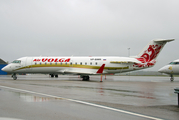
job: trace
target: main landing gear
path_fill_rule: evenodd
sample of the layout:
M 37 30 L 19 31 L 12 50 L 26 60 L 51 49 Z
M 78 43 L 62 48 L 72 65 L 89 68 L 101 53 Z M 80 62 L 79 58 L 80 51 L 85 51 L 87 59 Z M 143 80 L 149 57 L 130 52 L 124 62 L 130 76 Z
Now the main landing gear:
M 171 77 L 170 79 L 171 83 L 174 79 L 173 75 L 171 73 L 170 77 Z
M 14 75 L 13 73 L 11 77 L 15 80 L 17 79 L 16 73 L 14 73 Z
M 53 78 L 54 77 L 58 78 L 58 75 L 51 74 L 49 75 Z
M 87 76 L 79 76 L 84 79 L 81 80 L 85 81 L 89 81 L 89 78 L 91 77 Z

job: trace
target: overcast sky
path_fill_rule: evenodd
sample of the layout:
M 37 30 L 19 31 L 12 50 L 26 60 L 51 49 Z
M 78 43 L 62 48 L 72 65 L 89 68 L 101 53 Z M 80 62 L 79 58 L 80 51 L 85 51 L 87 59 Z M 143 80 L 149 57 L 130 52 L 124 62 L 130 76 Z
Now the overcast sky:
M 3 60 L 11 62 L 15 59 L 26 56 L 80 56 L 128 56 L 128 48 L 130 48 L 130 55 L 133 56 L 138 54 L 152 39 L 161 38 L 175 38 L 175 41 L 166 44 L 166 45 L 158 57 L 157 63 L 151 70 L 157 70 L 171 61 L 179 58 L 179 4 L 179 0 L 0 0 L 0 56 Z

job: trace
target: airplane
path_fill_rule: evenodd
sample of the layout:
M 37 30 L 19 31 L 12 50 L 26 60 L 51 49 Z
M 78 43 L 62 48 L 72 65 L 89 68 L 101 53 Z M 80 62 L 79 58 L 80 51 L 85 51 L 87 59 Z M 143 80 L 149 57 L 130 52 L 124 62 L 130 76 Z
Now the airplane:
M 102 81 L 102 75 L 112 74 L 126 72 L 143 69 L 148 68 L 149 68 L 155 65 L 157 56 L 167 42 L 174 41 L 174 39 L 154 39 L 156 40 L 151 40 L 147 45 L 137 56 L 129 57 L 115 57 L 103 56 L 75 57 L 54 57 L 56 56 L 48 57 L 23 57 L 13 61 L 13 62 L 2 68 L 2 70 L 12 74 L 12 77 L 15 81 L 17 78 L 16 74 L 21 73 L 30 73 L 34 74 L 37 73 L 44 74 L 48 74 L 52 77 L 58 77 L 58 74 L 69 74 L 80 75 L 81 79 L 85 81 L 89 81 L 89 75 L 101 75 L 101 83 Z
M 170 76 L 170 80 L 173 81 L 174 79 L 173 75 L 179 75 L 179 59 L 176 59 L 178 60 L 173 60 L 175 61 L 171 62 L 167 65 L 166 65 L 158 70 L 158 72 L 163 73 L 169 74 Z

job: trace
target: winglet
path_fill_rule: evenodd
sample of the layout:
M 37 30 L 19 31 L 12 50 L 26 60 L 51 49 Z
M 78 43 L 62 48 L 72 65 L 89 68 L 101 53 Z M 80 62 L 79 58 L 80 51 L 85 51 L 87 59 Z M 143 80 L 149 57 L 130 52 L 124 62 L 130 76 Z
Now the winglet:
M 96 73 L 103 73 L 103 72 L 105 65 L 106 64 L 103 64 Z

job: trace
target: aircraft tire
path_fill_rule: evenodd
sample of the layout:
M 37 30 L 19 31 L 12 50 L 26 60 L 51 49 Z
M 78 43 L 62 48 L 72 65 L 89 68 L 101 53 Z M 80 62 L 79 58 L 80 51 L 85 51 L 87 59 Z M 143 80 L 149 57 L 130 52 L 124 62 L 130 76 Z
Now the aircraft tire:
M 14 79 L 12 80 L 16 80 L 17 78 L 16 74 L 14 72 L 11 77 Z
M 173 74 L 171 74 L 170 77 L 170 78 L 171 83 L 174 79 Z
M 89 81 L 89 76 L 83 76 L 83 81 Z
M 58 78 L 58 75 L 55 75 L 56 78 Z
M 52 79 L 54 76 L 52 73 L 51 75 Z
M 13 76 L 13 80 L 16 80 L 18 78 L 15 76 Z

